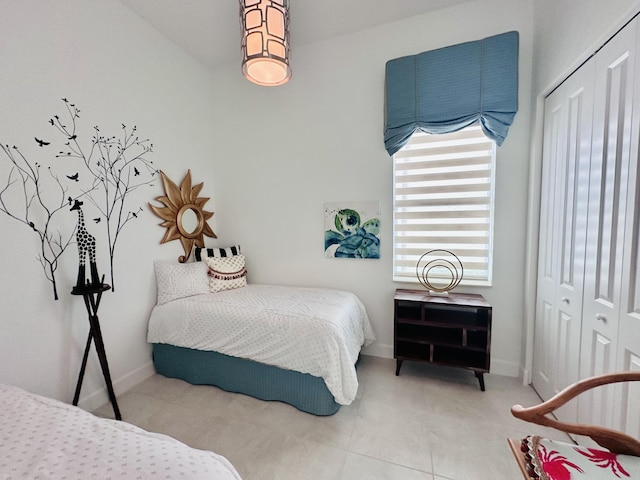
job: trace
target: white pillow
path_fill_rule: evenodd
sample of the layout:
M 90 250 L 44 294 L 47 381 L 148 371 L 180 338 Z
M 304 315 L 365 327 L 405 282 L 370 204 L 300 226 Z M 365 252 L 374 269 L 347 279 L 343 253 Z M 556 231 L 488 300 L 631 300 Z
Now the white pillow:
M 246 277 L 247 273 L 245 266 L 245 259 L 244 255 L 235 255 L 228 257 L 208 257 L 206 261 L 209 268 L 208 272 L 209 278 L 209 288 L 212 293 L 243 287 L 247 285 Z
M 167 261 L 155 260 L 154 264 L 157 283 L 157 304 L 161 305 L 170 301 L 177 299 L 209 292 L 208 287 L 208 283 L 207 266 L 200 262 L 186 263 L 178 263 Z

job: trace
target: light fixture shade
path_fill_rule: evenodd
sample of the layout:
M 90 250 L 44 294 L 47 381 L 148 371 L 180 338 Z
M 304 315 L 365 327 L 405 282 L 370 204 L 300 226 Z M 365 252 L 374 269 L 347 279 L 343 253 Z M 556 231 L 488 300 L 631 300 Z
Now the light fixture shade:
M 242 34 L 241 46 L 243 58 L 242 63 L 242 73 L 248 80 L 259 85 L 268 86 L 276 86 L 286 83 L 291 77 L 291 72 L 289 60 L 290 51 L 289 38 L 289 0 L 240 0 L 241 36 Z

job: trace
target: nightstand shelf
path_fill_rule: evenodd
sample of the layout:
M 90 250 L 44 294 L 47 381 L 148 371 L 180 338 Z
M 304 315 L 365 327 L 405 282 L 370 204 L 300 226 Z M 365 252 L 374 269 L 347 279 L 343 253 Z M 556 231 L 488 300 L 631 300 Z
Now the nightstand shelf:
M 423 291 L 397 289 L 394 299 L 394 356 L 397 362 L 396 375 L 399 375 L 402 363 L 408 360 L 465 368 L 473 370 L 480 383 L 481 391 L 485 390 L 483 374 L 489 372 L 490 360 L 490 345 L 492 308 L 481 295 L 451 293 L 447 296 L 435 296 Z

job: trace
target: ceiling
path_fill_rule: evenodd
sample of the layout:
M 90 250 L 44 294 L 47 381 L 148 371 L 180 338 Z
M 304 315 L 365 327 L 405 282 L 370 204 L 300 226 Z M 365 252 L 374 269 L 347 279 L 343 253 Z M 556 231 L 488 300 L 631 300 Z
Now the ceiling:
M 240 60 L 240 39 L 239 4 L 237 0 L 119 0 L 122 4 L 131 9 L 169 39 L 210 69 Z M 290 0 L 290 41 L 293 46 L 308 44 L 327 38 L 399 20 L 423 13 L 464 3 L 471 0 Z

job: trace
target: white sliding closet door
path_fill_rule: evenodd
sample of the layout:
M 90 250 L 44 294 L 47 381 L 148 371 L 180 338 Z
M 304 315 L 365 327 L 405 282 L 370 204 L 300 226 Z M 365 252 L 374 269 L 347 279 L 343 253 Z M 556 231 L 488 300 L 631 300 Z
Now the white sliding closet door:
M 533 386 L 544 401 L 579 378 L 579 353 L 581 337 L 581 326 L 589 177 L 593 108 L 594 65 L 588 62 L 553 92 L 545 101 L 544 138 L 539 252 L 536 314 L 534 348 Z M 575 404 L 568 404 L 556 413 L 565 421 L 577 421 L 577 409 Z
M 623 291 L 628 290 L 628 285 L 623 285 L 623 272 L 624 262 L 630 262 L 628 257 L 623 260 L 625 252 L 625 227 L 628 217 L 634 210 L 634 205 L 628 203 L 630 174 L 636 171 L 634 166 L 630 168 L 632 137 L 632 124 L 636 38 L 636 24 L 631 25 L 620 32 L 596 54 L 594 59 L 596 72 L 588 222 L 584 293 L 581 357 L 581 378 L 611 372 L 619 368 L 616 364 L 621 313 L 628 309 L 623 304 Z M 614 426 L 614 412 L 620 401 L 612 387 L 593 390 L 581 397 L 579 405 L 579 421 Z
M 634 109 L 632 115 L 630 165 L 628 173 L 629 179 L 627 201 L 629 207 L 626 222 L 624 246 L 622 280 L 621 311 L 617 362 L 619 370 L 640 371 L 640 177 L 640 98 L 640 53 L 636 53 L 634 100 Z M 619 398 L 616 403 L 614 428 L 620 429 L 636 438 L 640 438 L 640 381 L 619 387 Z M 640 40 L 640 21 L 636 21 L 636 45 Z

